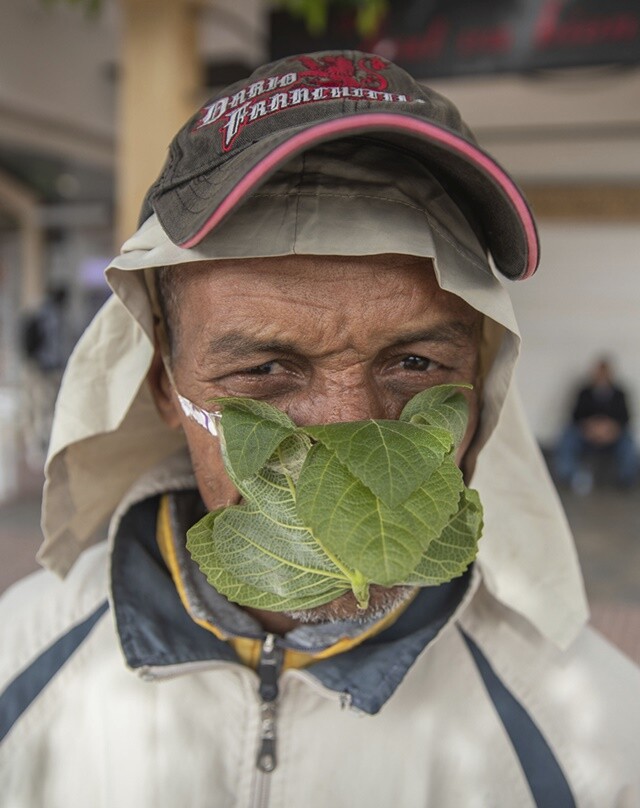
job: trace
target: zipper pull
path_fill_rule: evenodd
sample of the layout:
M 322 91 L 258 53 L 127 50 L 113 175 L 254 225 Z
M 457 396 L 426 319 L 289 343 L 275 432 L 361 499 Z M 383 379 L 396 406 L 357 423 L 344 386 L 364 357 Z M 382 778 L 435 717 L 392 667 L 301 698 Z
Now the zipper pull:
M 277 766 L 276 750 L 276 719 L 277 709 L 276 702 L 278 695 L 278 681 L 281 665 L 281 652 L 275 646 L 275 635 L 267 634 L 264 641 L 258 666 L 259 686 L 259 694 L 262 700 L 261 707 L 261 731 L 260 744 L 256 764 L 259 770 L 270 774 Z
M 261 706 L 261 735 L 260 746 L 256 762 L 258 769 L 266 773 L 270 773 L 275 769 L 277 764 L 276 753 L 276 737 L 275 730 L 276 708 L 275 703 L 263 702 Z
M 259 694 L 264 702 L 271 702 L 275 701 L 278 695 L 278 678 L 280 671 L 280 655 L 279 650 L 275 648 L 275 636 L 272 634 L 267 634 L 263 643 L 261 654 L 258 667 L 259 685 Z

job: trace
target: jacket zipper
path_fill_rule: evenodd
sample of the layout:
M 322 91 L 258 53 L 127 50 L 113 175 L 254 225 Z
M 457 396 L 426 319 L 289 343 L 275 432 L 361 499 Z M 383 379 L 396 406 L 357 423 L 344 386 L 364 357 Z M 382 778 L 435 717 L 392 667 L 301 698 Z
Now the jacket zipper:
M 263 643 L 258 669 L 259 683 L 258 691 L 261 699 L 260 708 L 261 731 L 259 748 L 256 763 L 258 769 L 265 773 L 271 773 L 277 766 L 276 743 L 276 727 L 278 683 L 282 661 L 282 654 L 275 646 L 275 635 L 267 634 Z
M 258 691 L 260 698 L 260 735 L 253 789 L 253 793 L 251 802 L 252 808 L 267 808 L 269 800 L 270 784 L 269 776 L 275 769 L 277 764 L 276 745 L 276 724 L 278 688 L 278 680 L 282 664 L 282 652 L 275 647 L 275 635 L 267 634 L 263 643 L 258 669 L 259 684 Z

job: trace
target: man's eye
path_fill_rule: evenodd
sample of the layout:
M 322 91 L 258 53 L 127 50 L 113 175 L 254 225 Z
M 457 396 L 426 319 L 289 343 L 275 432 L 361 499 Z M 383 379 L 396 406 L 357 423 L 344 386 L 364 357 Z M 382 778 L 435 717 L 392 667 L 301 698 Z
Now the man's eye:
M 276 369 L 277 362 L 273 361 L 269 361 L 243 371 L 243 373 L 251 375 L 268 375 L 273 373 Z
M 415 355 L 409 355 L 401 360 L 401 364 L 404 370 L 423 372 L 437 369 L 440 365 L 433 360 L 423 357 Z

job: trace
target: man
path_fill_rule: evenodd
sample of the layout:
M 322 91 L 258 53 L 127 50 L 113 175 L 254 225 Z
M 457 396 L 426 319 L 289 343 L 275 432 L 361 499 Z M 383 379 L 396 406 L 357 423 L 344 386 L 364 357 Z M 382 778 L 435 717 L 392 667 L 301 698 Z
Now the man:
M 566 524 L 510 384 L 519 339 L 508 296 L 488 264 L 487 250 L 501 272 L 514 279 L 532 275 L 539 257 L 535 228 L 524 199 L 504 171 L 477 147 L 453 106 L 383 59 L 352 52 L 295 57 L 267 66 L 210 101 L 175 137 L 163 174 L 148 194 L 139 229 L 107 271 L 115 295 L 89 327 L 68 368 L 57 411 L 45 494 L 42 562 L 67 578 L 63 582 L 41 575 L 15 588 L 6 598 L 4 618 L 2 791 L 7 805 L 203 806 L 270 805 L 415 806 L 632 805 L 637 798 L 639 679 L 637 669 L 588 629 L 583 588 Z M 471 416 L 454 458 L 484 505 L 484 533 L 477 563 L 441 586 L 372 586 L 369 606 L 362 610 L 351 593 L 299 608 L 276 610 L 237 604 L 217 592 L 185 549 L 185 532 L 207 512 L 238 505 L 211 398 L 248 398 L 274 406 L 299 426 L 396 419 L 419 391 L 445 383 L 463 386 Z M 97 524 L 110 516 L 110 544 L 83 549 Z
M 593 365 L 590 382 L 579 391 L 572 412 L 572 421 L 561 437 L 556 452 L 556 468 L 560 481 L 571 484 L 577 491 L 589 492 L 593 482 L 591 472 L 583 468 L 583 457 L 589 450 L 609 453 L 614 457 L 617 481 L 621 487 L 628 488 L 634 483 L 638 472 L 638 454 L 629 426 L 630 417 L 624 390 L 615 384 L 611 365 L 608 359 L 602 358 Z

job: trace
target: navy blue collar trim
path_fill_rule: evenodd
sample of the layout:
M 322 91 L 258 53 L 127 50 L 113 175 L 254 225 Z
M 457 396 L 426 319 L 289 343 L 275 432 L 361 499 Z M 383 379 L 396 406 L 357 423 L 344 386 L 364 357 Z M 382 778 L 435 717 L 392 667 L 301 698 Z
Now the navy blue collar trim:
M 132 668 L 157 667 L 209 660 L 236 660 L 235 652 L 229 645 L 193 621 L 183 607 L 171 576 L 160 553 L 156 539 L 156 528 L 160 494 L 133 506 L 122 518 L 115 539 L 111 563 L 111 587 L 116 624 L 127 663 Z

